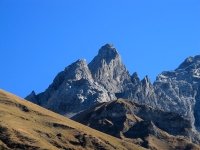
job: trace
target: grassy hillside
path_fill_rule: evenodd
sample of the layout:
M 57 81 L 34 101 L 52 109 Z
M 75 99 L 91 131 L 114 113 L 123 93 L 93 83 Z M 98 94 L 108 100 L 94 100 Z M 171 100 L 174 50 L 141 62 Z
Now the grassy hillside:
M 95 130 L 64 117 L 43 108 L 7 92 L 0 90 L 0 149 L 37 149 L 54 150 L 61 149 L 70 150 L 77 149 L 75 150 L 88 149 L 99 149 L 103 150 L 120 149 L 126 149 L 143 150 L 144 148 L 138 146 L 124 141 Z

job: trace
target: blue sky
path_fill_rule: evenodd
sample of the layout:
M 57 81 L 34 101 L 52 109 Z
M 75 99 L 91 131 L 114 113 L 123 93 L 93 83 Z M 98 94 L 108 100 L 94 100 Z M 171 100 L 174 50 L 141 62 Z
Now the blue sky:
M 200 0 L 128 0 L 126 1 L 112 0 L 105 1 L 101 0 L 58 0 L 0 0 L 0 88 L 13 93 L 21 97 L 26 97 L 33 89 L 37 93 L 44 91 L 52 82 L 55 76 L 67 66 L 78 59 L 85 58 L 88 63 L 96 56 L 100 47 L 108 43 L 112 43 L 121 55 L 123 61 L 130 73 L 137 72 L 141 80 L 147 74 L 153 82 L 158 74 L 165 70 L 174 70 L 189 56 L 200 54 Z

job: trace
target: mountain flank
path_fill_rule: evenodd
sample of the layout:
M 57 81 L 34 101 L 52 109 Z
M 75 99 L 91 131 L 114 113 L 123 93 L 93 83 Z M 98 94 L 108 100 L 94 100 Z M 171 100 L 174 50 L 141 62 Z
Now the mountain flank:
M 196 136 L 192 129 L 192 126 L 189 120 L 188 120 L 176 113 L 168 112 L 162 112 L 164 111 L 154 109 L 145 105 L 122 99 L 118 99 L 118 100 L 100 104 L 89 109 L 83 112 L 77 117 L 76 121 L 100 131 L 125 140 L 142 146 L 149 149 L 163 149 L 167 150 L 184 149 L 200 149 L 200 147 L 188 141 Z M 199 136 L 192 140 L 199 144 Z
M 111 136 L 95 130 L 78 123 L 67 118 L 50 111 L 25 100 L 18 97 L 5 91 L 0 90 L 0 148 L 5 150 L 10 149 L 19 150 L 23 149 L 32 150 L 56 150 L 60 149 L 65 150 L 98 149 L 104 150 L 119 149 L 130 149 L 143 150 L 144 148 L 138 146 L 132 143 L 129 143 Z

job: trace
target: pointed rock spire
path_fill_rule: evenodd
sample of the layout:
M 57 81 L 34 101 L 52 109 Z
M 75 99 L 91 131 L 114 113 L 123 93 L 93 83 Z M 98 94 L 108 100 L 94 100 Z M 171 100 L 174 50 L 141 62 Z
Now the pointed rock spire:
M 141 81 L 143 84 L 143 85 L 147 85 L 151 83 L 149 77 L 146 75 L 144 79 Z
M 111 60 L 118 58 L 121 59 L 120 56 L 117 51 L 112 44 L 107 44 L 103 46 L 102 46 L 98 53 L 97 57 L 100 59 L 104 59 L 107 64 L 109 64 Z
M 98 55 L 90 62 L 88 66 L 92 74 L 92 76 L 95 82 L 97 82 L 104 86 L 104 88 L 105 88 L 112 93 L 117 93 L 122 91 L 122 89 L 123 83 L 129 81 L 130 83 L 130 77 L 129 73 L 126 68 L 121 61 L 121 58 L 117 51 L 112 44 L 107 44 L 103 46 L 102 46 L 98 53 Z
M 137 72 L 134 72 L 132 76 L 131 75 L 131 80 L 133 84 L 139 84 L 140 82 L 140 80 L 138 76 Z
M 191 69 L 189 68 L 193 69 L 197 69 L 195 68 L 200 67 L 200 55 L 197 55 L 193 57 L 191 56 L 185 59 L 185 60 L 176 70 L 176 71 L 180 69 Z
M 91 82 L 93 82 L 93 80 L 91 74 L 89 70 L 85 59 L 80 59 L 78 60 L 67 67 L 65 68 L 65 72 L 67 76 L 68 79 L 71 79 L 78 80 L 82 78 L 87 79 Z
M 33 91 L 24 99 L 26 99 L 33 102 L 33 103 L 37 103 L 37 100 L 36 95 L 34 91 Z

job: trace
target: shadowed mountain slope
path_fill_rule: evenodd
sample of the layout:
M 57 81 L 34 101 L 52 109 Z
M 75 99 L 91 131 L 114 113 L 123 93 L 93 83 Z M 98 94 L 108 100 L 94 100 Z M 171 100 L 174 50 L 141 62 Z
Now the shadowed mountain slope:
M 19 150 L 23 149 L 38 150 L 42 149 L 49 150 L 55 150 L 60 149 L 64 150 L 99 149 L 103 150 L 118 149 L 136 149 L 140 150 L 145 149 L 136 145 L 135 145 L 105 134 L 73 121 L 34 104 L 2 90 L 0 90 L 0 149 L 12 149 Z
M 93 128 L 106 133 L 125 140 L 133 142 L 142 146 L 146 148 L 155 149 L 166 149 L 170 150 L 177 149 L 200 149 L 200 147 L 190 142 L 189 141 L 191 137 L 196 137 L 192 134 L 196 134 L 192 130 L 192 125 L 188 120 L 181 116 L 175 113 L 164 112 L 160 110 L 156 110 L 148 106 L 121 99 L 116 100 L 118 101 L 113 101 L 101 104 L 91 108 L 86 111 L 82 112 L 76 120 L 79 122 L 89 126 Z M 196 139 L 199 143 L 198 138 Z

